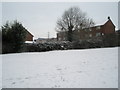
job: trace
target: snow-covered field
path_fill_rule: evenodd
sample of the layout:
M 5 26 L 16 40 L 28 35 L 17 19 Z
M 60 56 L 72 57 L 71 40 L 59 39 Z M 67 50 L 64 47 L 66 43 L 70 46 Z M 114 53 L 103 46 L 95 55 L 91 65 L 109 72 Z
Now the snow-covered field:
M 118 49 L 117 47 L 115 48 L 96 49 L 76 50 L 56 51 L 45 52 L 35 53 L 28 53 L 14 54 L 10 54 L 2 55 L 3 74 L 2 85 L 3 88 L 118 88 Z
M 0 56 L 0 90 L 2 89 L 2 56 Z

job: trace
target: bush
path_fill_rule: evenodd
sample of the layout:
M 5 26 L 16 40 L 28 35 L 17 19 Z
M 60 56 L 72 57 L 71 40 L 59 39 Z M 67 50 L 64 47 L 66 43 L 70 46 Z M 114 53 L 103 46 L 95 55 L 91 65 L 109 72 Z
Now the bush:
M 113 47 L 118 46 L 118 41 L 116 33 L 114 33 L 112 34 L 104 35 L 103 37 L 103 41 L 104 47 Z
M 90 40 L 85 40 L 73 42 L 72 46 L 73 44 L 73 49 L 82 49 L 95 48 L 99 48 L 103 47 L 103 44 L 101 40 L 99 39 L 100 40 L 96 39 L 97 40 L 93 39 L 88 39 Z
M 56 42 L 54 43 L 44 43 L 34 44 L 36 43 L 30 44 L 24 44 L 24 49 L 23 47 L 22 52 L 41 52 L 55 50 L 62 50 L 71 49 L 72 48 L 72 44 L 69 43 L 71 42 Z

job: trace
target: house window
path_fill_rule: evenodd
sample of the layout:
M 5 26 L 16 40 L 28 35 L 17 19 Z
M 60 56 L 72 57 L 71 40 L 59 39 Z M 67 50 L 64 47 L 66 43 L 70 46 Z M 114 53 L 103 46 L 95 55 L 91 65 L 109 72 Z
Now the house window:
M 84 31 L 87 31 L 87 29 L 84 29 Z
M 95 30 L 98 30 L 102 28 L 99 26 L 95 28 L 97 29 Z
M 101 33 L 96 33 L 96 36 L 101 36 Z
M 88 36 L 86 33 L 85 35 L 86 39 Z
M 64 36 L 63 40 L 65 41 L 66 39 Z
M 59 41 L 61 41 L 61 38 L 58 38 Z
M 104 35 L 104 33 L 101 34 Z
M 89 37 L 92 37 L 92 34 L 89 34 Z
M 92 29 L 89 29 L 89 31 L 92 31 Z

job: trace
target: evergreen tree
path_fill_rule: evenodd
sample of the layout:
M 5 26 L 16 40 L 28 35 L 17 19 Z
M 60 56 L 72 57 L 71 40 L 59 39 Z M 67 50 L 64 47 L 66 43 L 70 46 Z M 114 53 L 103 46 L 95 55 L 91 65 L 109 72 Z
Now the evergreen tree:
M 3 53 L 13 53 L 20 52 L 20 50 L 22 46 L 24 43 L 26 34 L 26 30 L 23 26 L 22 24 L 17 21 L 14 21 L 14 23 L 10 23 L 8 22 L 4 25 L 2 27 L 2 35 L 3 49 Z

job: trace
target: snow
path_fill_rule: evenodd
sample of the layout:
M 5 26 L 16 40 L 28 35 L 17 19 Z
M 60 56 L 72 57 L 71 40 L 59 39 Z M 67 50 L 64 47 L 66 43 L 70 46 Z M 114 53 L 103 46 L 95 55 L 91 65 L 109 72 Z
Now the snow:
M 0 55 L 0 89 L 2 89 L 2 57 Z
M 70 50 L 58 51 L 42 52 L 26 53 L 14 54 L 10 54 L 2 55 L 3 72 L 2 73 L 3 77 L 2 86 L 4 88 L 118 88 L 118 47 L 114 48 L 95 49 L 77 50 Z
M 25 43 L 33 43 L 33 41 L 25 41 Z

